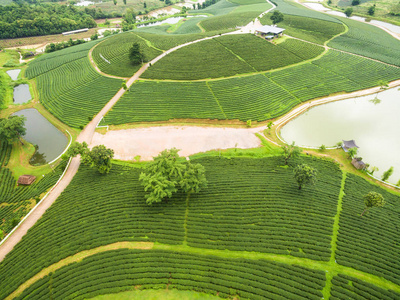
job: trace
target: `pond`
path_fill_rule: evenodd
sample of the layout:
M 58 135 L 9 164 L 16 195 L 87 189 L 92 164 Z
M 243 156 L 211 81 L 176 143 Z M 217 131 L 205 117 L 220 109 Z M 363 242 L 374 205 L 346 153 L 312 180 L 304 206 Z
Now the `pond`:
M 358 156 L 362 157 L 364 162 L 368 163 L 371 167 L 376 166 L 380 170 L 375 172 L 374 176 L 380 178 L 384 172 L 392 166 L 394 167 L 394 174 L 389 178 L 389 182 L 396 184 L 400 178 L 400 136 L 398 132 L 400 125 L 400 92 L 398 88 L 394 88 L 372 95 L 349 99 L 330 103 L 315 107 L 309 110 L 298 117 L 291 121 L 282 128 L 280 133 L 282 138 L 289 143 L 295 141 L 297 145 L 315 147 L 319 147 L 323 144 L 328 147 L 332 147 L 337 143 L 343 140 L 349 140 L 354 139 L 359 147 Z
M 19 111 L 13 114 L 19 116 L 23 115 L 27 118 L 25 122 L 26 128 L 26 134 L 24 139 L 34 145 L 37 145 L 37 150 L 30 162 L 33 165 L 39 165 L 49 163 L 56 158 L 64 151 L 68 144 L 68 140 L 66 136 L 53 125 L 34 108 L 30 108 Z
M 5 72 L 10 76 L 13 81 L 14 79 L 14 81 L 18 79 L 18 76 L 21 71 L 21 69 L 12 69 L 14 70 L 9 70 Z
M 31 100 L 32 98 L 29 89 L 29 85 L 27 84 L 21 84 L 15 87 L 14 88 L 14 93 L 13 97 L 15 105 L 16 104 L 22 104 L 27 102 Z

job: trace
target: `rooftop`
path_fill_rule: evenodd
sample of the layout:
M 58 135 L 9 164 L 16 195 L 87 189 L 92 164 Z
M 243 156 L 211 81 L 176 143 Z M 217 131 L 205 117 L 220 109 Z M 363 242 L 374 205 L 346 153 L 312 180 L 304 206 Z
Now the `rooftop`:
M 267 34 L 269 33 L 278 34 L 282 33 L 285 29 L 277 27 L 277 26 L 264 25 L 264 26 L 257 28 L 256 31 L 259 32 Z
M 19 177 L 18 181 L 18 185 L 29 185 L 33 183 L 36 179 L 36 177 L 32 175 L 23 175 Z

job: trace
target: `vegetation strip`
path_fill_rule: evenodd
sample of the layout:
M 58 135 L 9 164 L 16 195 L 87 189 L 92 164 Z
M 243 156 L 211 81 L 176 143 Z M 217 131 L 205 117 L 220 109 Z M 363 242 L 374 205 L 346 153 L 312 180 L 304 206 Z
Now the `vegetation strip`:
M 341 183 L 341 188 L 339 194 L 337 208 L 337 213 L 334 218 L 333 232 L 332 236 L 331 245 L 331 257 L 329 263 L 333 266 L 337 265 L 336 260 L 336 255 L 335 257 L 337 246 L 337 238 L 339 231 L 339 224 L 340 214 L 342 210 L 342 201 L 344 194 L 345 183 L 347 175 L 347 173 L 343 171 L 343 175 Z M 324 299 L 328 300 L 331 296 L 332 282 L 333 277 L 338 274 L 332 274 L 331 272 L 327 272 L 329 273 L 326 273 L 326 284 L 323 290 Z
M 354 277 L 365 281 L 386 289 L 390 289 L 396 292 L 400 292 L 400 286 L 393 283 L 380 277 L 356 270 L 352 268 L 337 265 L 333 265 L 329 262 L 315 261 L 310 259 L 294 257 L 286 255 L 281 255 L 264 253 L 240 251 L 220 250 L 199 248 L 195 248 L 182 245 L 171 245 L 148 242 L 119 242 L 80 252 L 72 256 L 66 258 L 44 269 L 28 280 L 4 300 L 11 300 L 18 296 L 28 287 L 40 279 L 61 268 L 70 264 L 82 261 L 85 258 L 102 252 L 119 249 L 143 249 L 165 250 L 169 251 L 202 255 L 209 255 L 227 258 L 244 258 L 254 260 L 259 260 L 261 259 L 293 265 L 302 266 L 310 269 L 326 271 L 333 274 L 342 274 Z

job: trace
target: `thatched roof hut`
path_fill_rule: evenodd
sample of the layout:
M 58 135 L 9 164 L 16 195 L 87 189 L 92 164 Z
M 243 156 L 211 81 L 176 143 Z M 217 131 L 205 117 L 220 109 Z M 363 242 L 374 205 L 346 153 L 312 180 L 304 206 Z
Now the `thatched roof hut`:
M 354 158 L 351 163 L 352 163 L 352 164 L 356 169 L 361 170 L 366 169 L 367 167 L 367 165 L 359 158 Z
M 23 175 L 19 177 L 18 181 L 18 185 L 31 185 L 36 179 L 36 177 L 32 175 Z
M 345 152 L 346 152 L 351 148 L 359 148 L 356 144 L 354 140 L 351 140 L 347 141 L 343 140 L 342 147 Z

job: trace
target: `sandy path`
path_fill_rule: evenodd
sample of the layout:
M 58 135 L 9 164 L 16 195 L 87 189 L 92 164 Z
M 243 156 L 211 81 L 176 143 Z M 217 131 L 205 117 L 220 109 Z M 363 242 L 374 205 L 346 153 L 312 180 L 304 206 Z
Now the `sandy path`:
M 250 129 L 226 128 L 208 127 L 174 126 L 161 126 L 159 127 L 149 127 L 110 131 L 103 135 L 95 132 L 92 142 L 91 147 L 102 144 L 114 150 L 114 158 L 124 160 L 133 160 L 136 155 L 140 155 L 141 160 L 150 160 L 164 150 L 174 147 L 181 150 L 179 156 L 188 156 L 197 153 L 212 150 L 234 148 L 248 149 L 261 146 L 261 141 L 253 134 L 260 128 Z

